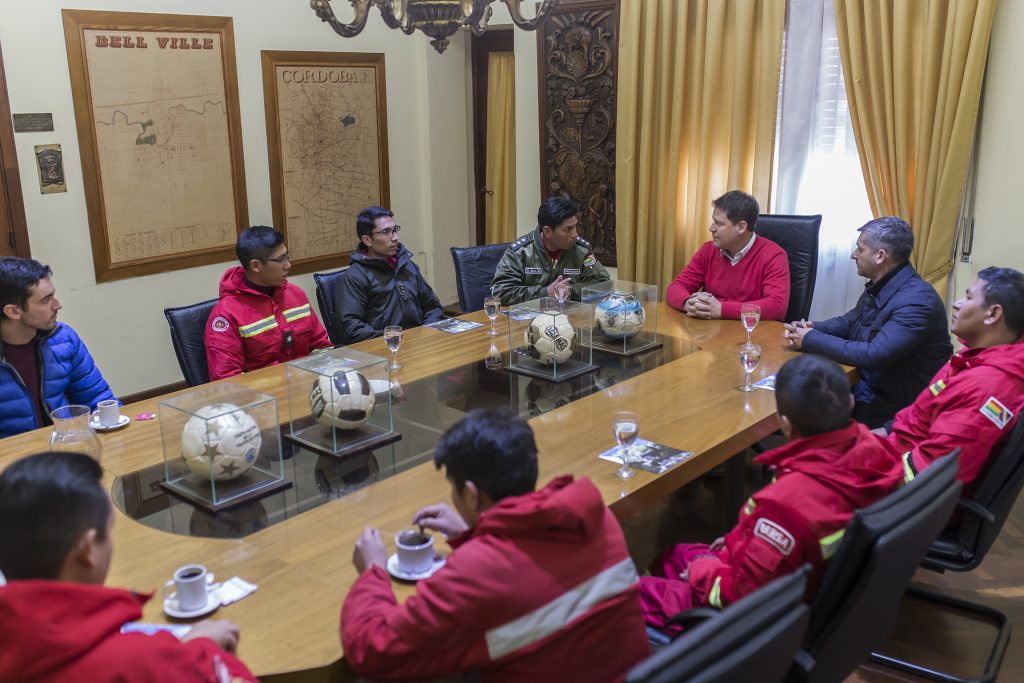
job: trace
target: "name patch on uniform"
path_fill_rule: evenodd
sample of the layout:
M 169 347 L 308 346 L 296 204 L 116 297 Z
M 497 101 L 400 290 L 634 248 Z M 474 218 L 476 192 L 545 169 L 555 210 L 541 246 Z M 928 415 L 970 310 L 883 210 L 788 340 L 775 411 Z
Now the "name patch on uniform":
M 543 273 L 543 269 L 539 267 L 525 267 L 525 274 L 530 275 L 539 275 Z
M 219 316 L 214 319 L 211 325 L 212 330 L 216 332 L 225 332 L 229 329 L 230 325 L 229 321 L 225 317 Z
M 793 550 L 795 543 L 794 537 L 786 530 L 776 523 L 764 518 L 760 518 L 756 523 L 754 533 L 755 537 L 759 537 L 787 557 Z
M 563 269 L 563 275 L 581 275 L 581 269 L 577 268 L 573 269 L 569 268 L 565 268 L 567 269 Z
M 981 413 L 990 420 L 998 427 L 1002 429 L 1008 424 L 1013 417 L 1013 413 L 998 400 L 994 396 L 990 396 L 980 409 Z

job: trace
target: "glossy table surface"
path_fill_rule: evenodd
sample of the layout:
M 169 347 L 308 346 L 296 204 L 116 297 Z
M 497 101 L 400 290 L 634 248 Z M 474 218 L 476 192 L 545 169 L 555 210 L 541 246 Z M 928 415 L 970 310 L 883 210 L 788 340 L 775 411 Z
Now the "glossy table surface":
M 343 597 L 357 576 L 351 564 L 352 545 L 365 525 L 380 528 L 386 536 L 408 526 L 413 513 L 422 506 L 450 499 L 446 478 L 432 466 L 428 449 L 407 467 L 394 467 L 393 476 L 377 479 L 286 515 L 269 525 L 251 526 L 240 533 L 187 535 L 173 525 L 157 530 L 124 515 L 122 499 L 114 529 L 115 552 L 107 584 L 147 592 L 160 589 L 176 567 L 189 562 L 203 563 L 222 580 L 236 575 L 259 586 L 256 593 L 213 614 L 237 622 L 242 632 L 239 654 L 258 676 L 335 666 L 343 656 L 338 636 L 338 614 Z M 776 429 L 774 393 L 770 391 L 737 392 L 743 378 L 737 351 L 747 334 L 738 321 L 695 321 L 659 303 L 658 328 L 670 348 L 662 362 L 604 388 L 597 387 L 567 404 L 531 418 L 540 454 L 540 485 L 560 474 L 590 477 L 617 515 L 629 515 L 687 483 Z M 428 328 L 407 330 L 401 349 L 397 381 L 409 386 L 481 360 L 493 353 L 492 344 L 507 353 L 508 337 L 489 337 L 483 311 L 464 316 L 485 326 L 455 335 Z M 615 465 L 596 456 L 614 445 L 610 418 L 619 409 L 638 413 L 641 437 L 695 453 L 694 457 L 659 476 L 640 471 L 630 480 L 614 477 Z M 122 430 L 101 434 L 106 485 L 113 487 L 115 479 L 164 462 L 158 421 L 134 421 Z M 751 377 L 754 381 L 773 373 L 792 355 L 783 341 L 781 323 L 765 321 L 754 331 L 754 341 L 763 347 L 762 361 Z M 274 366 L 226 380 L 278 397 L 284 414 L 287 405 L 284 366 Z M 19 457 L 46 449 L 51 431 L 48 427 L 1 441 L 0 469 Z M 144 621 L 168 622 L 156 597 L 145 606 Z M 156 411 L 159 397 L 124 407 L 126 416 Z M 381 338 L 354 345 L 360 350 L 384 356 L 388 353 Z M 476 406 L 472 393 L 465 394 L 452 417 Z M 394 584 L 400 598 L 411 594 L 413 586 Z M 208 515 L 198 525 L 219 523 Z M 191 525 L 186 517 L 177 526 Z

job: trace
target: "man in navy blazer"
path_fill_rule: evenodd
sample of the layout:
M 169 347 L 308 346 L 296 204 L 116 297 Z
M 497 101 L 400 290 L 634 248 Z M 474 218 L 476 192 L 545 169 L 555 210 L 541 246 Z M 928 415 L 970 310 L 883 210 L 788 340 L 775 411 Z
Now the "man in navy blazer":
M 915 241 L 910 226 L 900 218 L 888 216 L 872 220 L 862 226 L 852 258 L 856 262 L 859 275 L 868 278 L 864 292 L 853 309 L 843 315 L 822 321 L 795 321 L 786 325 L 785 335 L 793 348 L 821 354 L 837 362 L 857 367 L 860 378 L 853 389 L 855 401 L 854 418 L 873 428 L 882 426 L 913 401 L 952 354 L 944 305 L 933 287 L 920 277 L 908 261 Z

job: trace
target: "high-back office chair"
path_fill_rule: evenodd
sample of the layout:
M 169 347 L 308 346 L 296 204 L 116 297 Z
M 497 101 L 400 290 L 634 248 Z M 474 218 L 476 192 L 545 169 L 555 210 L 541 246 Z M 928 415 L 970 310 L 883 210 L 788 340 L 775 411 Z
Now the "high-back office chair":
M 684 626 L 696 619 L 702 620 L 651 657 L 633 668 L 626 677 L 626 683 L 673 683 L 680 680 L 695 683 L 746 683 L 753 681 L 777 683 L 783 680 L 803 639 L 809 619 L 809 608 L 803 603 L 808 569 L 806 565 L 801 570 L 771 582 L 721 611 L 709 608 L 697 608 L 685 611 L 672 620 Z
M 211 313 L 218 299 L 213 299 L 188 306 L 163 309 L 170 328 L 172 344 L 180 367 L 187 385 L 191 387 L 210 382 L 204 342 L 205 329 Z
M 321 316 L 321 320 L 325 327 L 332 343 L 336 346 L 341 345 L 340 332 L 335 315 L 335 292 L 336 286 L 346 269 L 336 271 L 313 274 L 315 285 L 317 301 Z
M 763 236 L 776 243 L 787 252 L 789 264 L 791 287 L 789 304 L 785 320 L 789 321 L 806 319 L 809 315 L 815 285 L 820 227 L 822 219 L 822 215 L 811 215 L 807 216 L 793 215 L 762 214 L 757 219 L 755 231 L 759 236 Z
M 959 518 L 941 534 L 928 551 L 920 566 L 941 573 L 947 570 L 961 572 L 970 571 L 979 565 L 999 534 L 1024 485 L 1024 421 L 1019 418 L 1008 440 L 977 481 L 974 493 L 959 500 Z M 998 632 L 981 676 L 976 678 L 961 677 L 879 653 L 872 653 L 871 660 L 933 680 L 994 682 L 1010 639 L 1011 627 L 1007 617 L 1003 612 L 987 606 L 955 598 L 911 585 L 906 592 L 915 598 L 951 607 L 980 617 L 996 626 Z
M 811 618 L 804 646 L 798 653 L 787 680 L 827 683 L 844 680 L 894 629 L 902 595 L 926 551 L 948 521 L 960 495 L 961 485 L 957 480 L 956 451 L 934 462 L 910 483 L 875 504 L 856 512 L 846 530 L 842 544 L 831 561 L 811 603 Z
M 451 247 L 456 277 L 459 303 L 462 312 L 466 313 L 483 309 L 483 299 L 491 293 L 490 287 L 499 261 L 510 243 L 493 244 L 469 247 Z

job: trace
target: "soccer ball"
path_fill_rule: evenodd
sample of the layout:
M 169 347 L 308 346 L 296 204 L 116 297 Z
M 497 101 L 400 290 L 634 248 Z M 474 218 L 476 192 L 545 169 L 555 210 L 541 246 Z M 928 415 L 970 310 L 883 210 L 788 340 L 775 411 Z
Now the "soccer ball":
M 631 338 L 641 331 L 645 320 L 645 311 L 640 301 L 634 295 L 615 292 L 604 297 L 595 307 L 595 327 L 610 339 L 618 341 Z
M 336 372 L 332 375 L 322 375 L 315 380 L 310 392 L 310 401 L 311 413 L 318 422 L 326 426 L 349 430 L 355 429 L 372 416 L 375 405 L 375 394 L 367 378 L 360 372 L 353 370 Z
M 576 331 L 565 314 L 540 313 L 533 320 L 524 333 L 524 339 L 530 356 L 539 362 L 546 365 L 565 362 L 572 356 L 576 345 Z
M 254 418 L 234 404 L 226 403 L 216 403 L 201 408 L 186 423 L 181 434 L 181 450 L 183 459 L 189 470 L 205 478 L 211 477 L 218 481 L 227 481 L 237 478 L 247 471 L 255 460 L 260 448 L 262 439 L 260 429 Z

